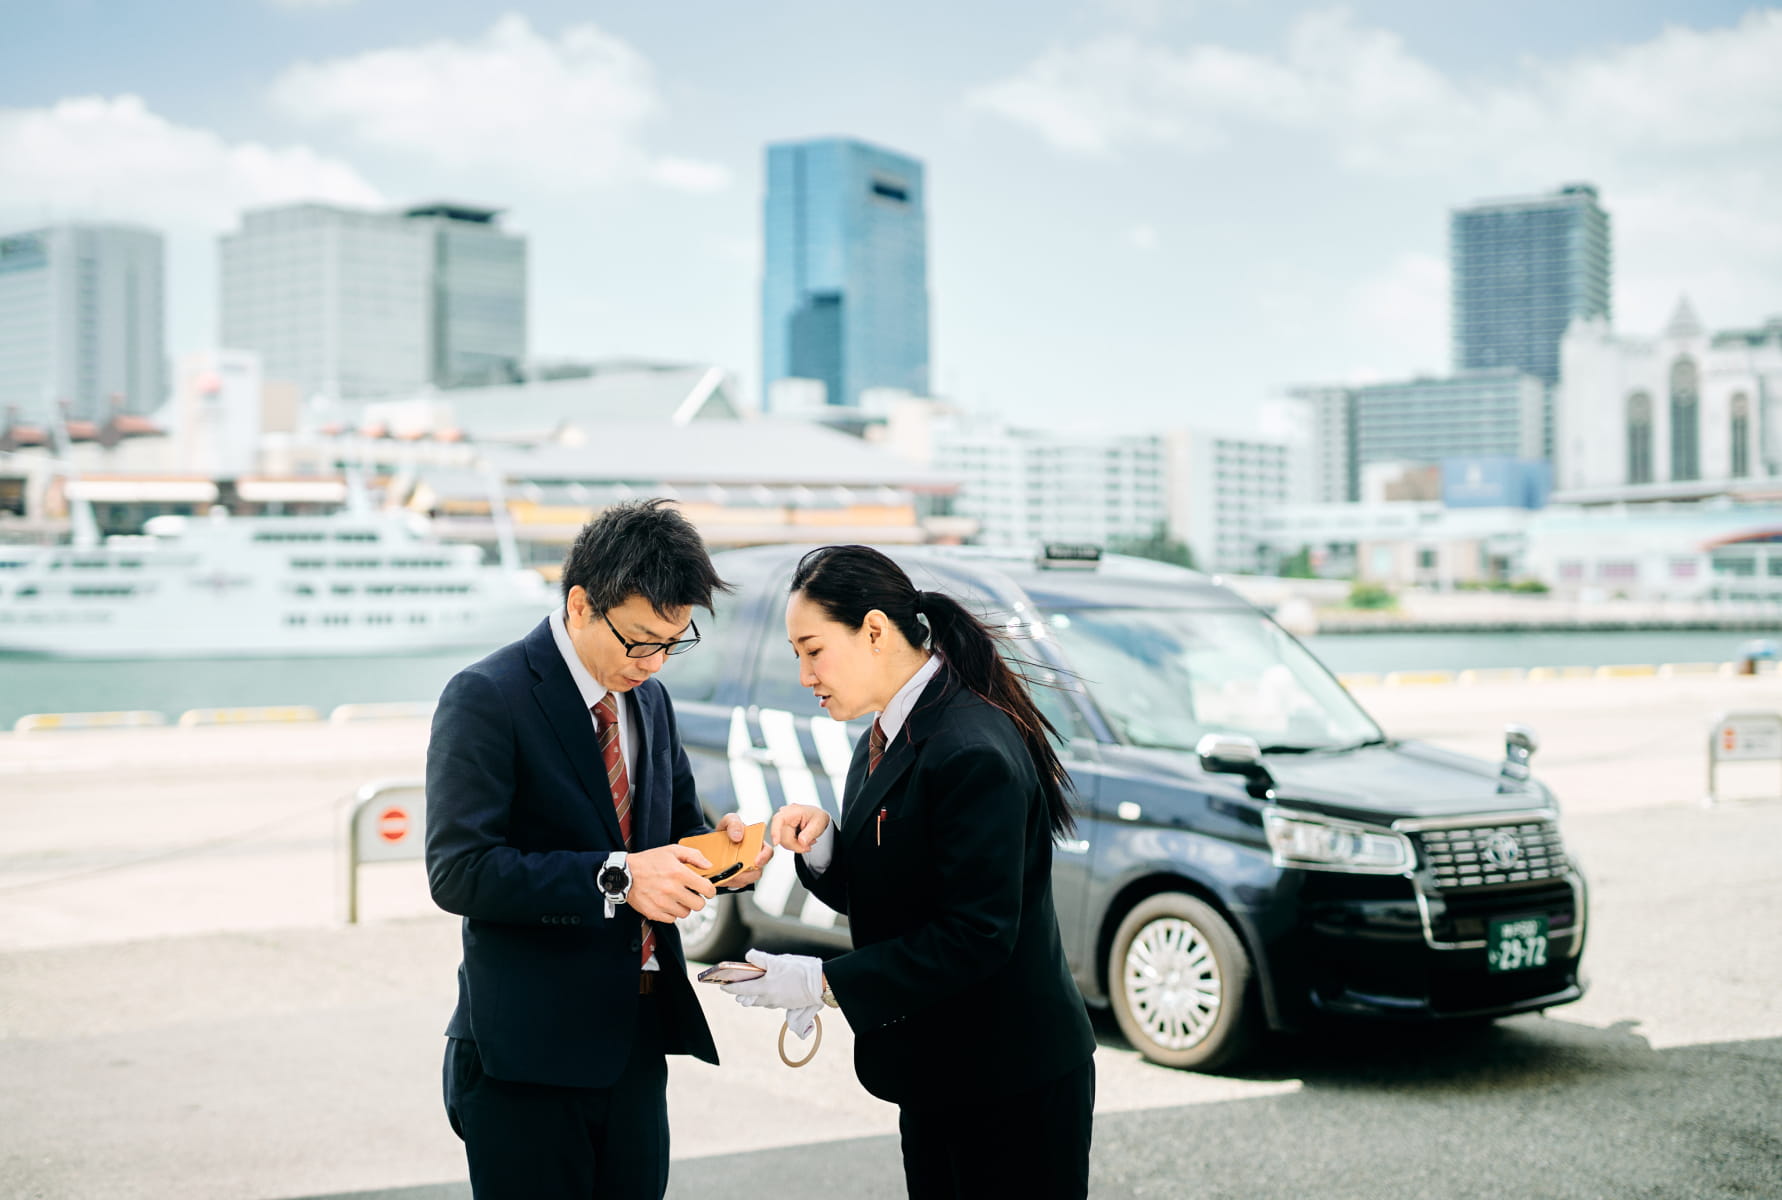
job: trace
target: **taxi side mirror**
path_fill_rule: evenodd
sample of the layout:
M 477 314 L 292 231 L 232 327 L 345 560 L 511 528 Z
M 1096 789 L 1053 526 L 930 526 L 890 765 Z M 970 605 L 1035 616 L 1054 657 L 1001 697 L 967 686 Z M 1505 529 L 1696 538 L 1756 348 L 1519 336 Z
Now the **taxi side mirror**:
M 1210 773 L 1238 774 L 1246 777 L 1250 794 L 1260 796 L 1273 786 L 1274 781 L 1263 762 L 1259 743 L 1253 737 L 1231 734 L 1208 733 L 1196 742 L 1196 753 L 1202 769 Z

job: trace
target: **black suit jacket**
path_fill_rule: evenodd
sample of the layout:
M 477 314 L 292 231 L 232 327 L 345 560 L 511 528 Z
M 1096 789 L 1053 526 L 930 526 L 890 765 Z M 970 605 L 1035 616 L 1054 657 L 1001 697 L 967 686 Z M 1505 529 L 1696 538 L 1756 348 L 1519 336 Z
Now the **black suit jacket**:
M 432 897 L 443 909 L 464 916 L 458 1002 L 446 1033 L 475 1041 L 486 1073 L 495 1078 L 565 1086 L 610 1087 L 626 1064 L 638 1008 L 642 918 L 625 905 L 609 921 L 595 875 L 610 852 L 624 847 L 592 720 L 545 620 L 527 636 L 458 673 L 445 688 L 435 713 L 427 759 L 426 861 Z M 707 830 L 666 690 L 654 679 L 629 694 L 635 754 L 633 850 L 645 850 Z M 667 993 L 652 1000 L 672 1007 L 668 1048 L 717 1063 L 715 1046 L 687 976 L 677 926 L 657 924 L 656 951 Z
M 867 774 L 867 738 L 860 738 L 849 772 L 833 860 L 820 876 L 798 859 L 799 877 L 820 900 L 848 916 L 854 950 L 825 964 L 831 988 L 856 1034 L 856 1069 L 863 1086 L 879 1097 L 899 1103 L 1006 1094 L 1049 1082 L 1090 1058 L 1095 1043 L 1082 1000 L 1065 961 L 1051 892 L 1052 839 L 1037 773 L 1013 721 L 942 670 L 928 685 L 874 773 Z

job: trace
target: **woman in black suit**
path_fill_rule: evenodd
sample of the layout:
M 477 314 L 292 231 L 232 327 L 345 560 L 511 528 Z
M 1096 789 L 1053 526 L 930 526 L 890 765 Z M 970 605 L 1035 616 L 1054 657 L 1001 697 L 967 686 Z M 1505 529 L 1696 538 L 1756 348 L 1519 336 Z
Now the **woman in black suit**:
M 918 590 L 890 558 L 863 545 L 818 548 L 799 562 L 786 611 L 787 634 L 805 685 L 836 721 L 879 714 L 852 759 L 837 827 L 822 809 L 791 804 L 774 815 L 770 837 L 796 854 L 799 877 L 817 898 L 848 917 L 854 950 L 831 959 L 749 952 L 765 976 L 725 986 L 744 1003 L 785 1008 L 792 1028 L 808 1032 L 810 1015 L 824 1005 L 840 1006 L 856 1035 L 856 1073 L 869 1092 L 899 1105 L 903 1155 L 910 1197 L 1085 1197 L 1094 1091 L 1093 1035 L 1061 947 L 1051 887 L 1052 840 L 1073 827 L 1064 792 L 1069 780 L 1048 739 L 1051 727 L 997 651 L 996 635 L 950 596 Z

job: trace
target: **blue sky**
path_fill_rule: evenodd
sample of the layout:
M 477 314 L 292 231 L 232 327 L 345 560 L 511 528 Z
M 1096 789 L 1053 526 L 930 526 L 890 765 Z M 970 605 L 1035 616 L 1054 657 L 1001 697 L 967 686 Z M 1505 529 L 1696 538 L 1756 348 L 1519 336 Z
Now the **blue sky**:
M 770 140 L 839 132 L 918 155 L 929 167 L 935 387 L 967 405 L 1031 423 L 1133 430 L 1191 425 L 1249 428 L 1266 398 L 1292 382 L 1393 376 L 1448 367 L 1445 219 L 1450 205 L 1589 179 L 1615 221 L 1617 326 L 1654 333 L 1685 291 L 1711 326 L 1755 324 L 1782 307 L 1782 10 L 1723 3 L 1270 4 L 1243 0 L 927 3 L 425 4 L 396 0 L 246 0 L 172 4 L 59 2 L 8 6 L 8 71 L 0 77 L 0 230 L 67 216 L 136 219 L 168 235 L 172 352 L 208 346 L 215 336 L 215 239 L 242 206 L 311 197 L 377 204 L 446 196 L 502 206 L 533 243 L 533 350 L 552 355 L 645 354 L 719 361 L 753 391 L 758 371 L 761 145 Z

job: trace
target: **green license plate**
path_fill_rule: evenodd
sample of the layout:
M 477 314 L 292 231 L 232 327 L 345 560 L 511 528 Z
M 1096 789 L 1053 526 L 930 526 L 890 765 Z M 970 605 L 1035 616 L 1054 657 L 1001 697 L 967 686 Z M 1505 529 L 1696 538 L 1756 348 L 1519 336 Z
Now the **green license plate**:
M 1548 965 L 1548 919 L 1544 916 L 1495 918 L 1490 922 L 1487 943 L 1487 963 L 1490 972 L 1496 973 L 1540 968 Z

